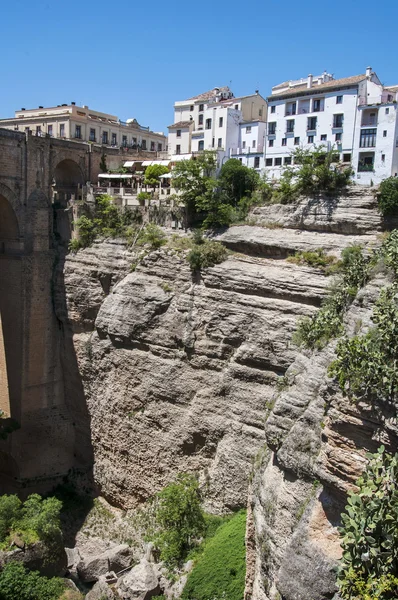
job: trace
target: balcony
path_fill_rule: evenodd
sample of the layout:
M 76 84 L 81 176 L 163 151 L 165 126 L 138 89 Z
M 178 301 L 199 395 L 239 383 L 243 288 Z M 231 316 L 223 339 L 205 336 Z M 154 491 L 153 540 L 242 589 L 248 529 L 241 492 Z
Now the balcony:
M 361 123 L 361 127 L 376 127 L 377 125 L 377 117 L 371 117 L 373 118 L 367 117 L 369 118 L 363 118 Z

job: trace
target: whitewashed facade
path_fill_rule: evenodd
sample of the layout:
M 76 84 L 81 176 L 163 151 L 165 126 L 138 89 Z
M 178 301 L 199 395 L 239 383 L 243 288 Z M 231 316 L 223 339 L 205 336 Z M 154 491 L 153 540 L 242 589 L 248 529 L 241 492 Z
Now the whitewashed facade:
M 358 183 L 369 184 L 371 180 L 376 183 L 389 176 L 394 175 L 397 170 L 397 117 L 396 104 L 398 88 L 385 88 L 369 66 L 365 74 L 336 80 L 326 72 L 316 78 L 310 75 L 305 79 L 286 82 L 272 88 L 272 94 L 268 99 L 268 119 L 264 158 L 265 172 L 270 179 L 278 179 L 283 171 L 283 167 L 292 164 L 292 154 L 296 148 L 310 148 L 322 146 L 338 151 L 341 161 L 351 165 L 354 172 L 354 178 Z
M 246 146 L 246 138 L 242 137 L 242 132 L 253 126 L 253 133 L 250 137 L 250 146 L 255 139 L 255 154 L 263 155 L 263 147 L 258 151 L 259 146 L 263 144 L 263 136 L 265 129 L 266 111 L 266 100 L 257 92 L 251 95 L 235 98 L 228 86 L 214 89 L 187 100 L 176 102 L 174 106 L 174 123 L 169 126 L 168 149 L 170 157 L 181 155 L 189 159 L 193 154 L 206 150 L 212 150 L 217 151 L 219 168 L 229 158 L 233 156 L 247 160 L 247 153 L 241 152 L 243 140 Z M 254 159 L 249 162 L 258 164 Z

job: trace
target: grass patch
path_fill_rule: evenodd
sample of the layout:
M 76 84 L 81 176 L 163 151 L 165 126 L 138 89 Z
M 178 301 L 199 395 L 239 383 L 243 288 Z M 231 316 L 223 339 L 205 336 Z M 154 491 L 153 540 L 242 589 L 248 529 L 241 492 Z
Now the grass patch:
M 193 571 L 189 574 L 186 585 L 181 596 L 182 600 L 242 600 L 244 592 L 246 567 L 245 562 L 246 551 L 245 546 L 246 511 L 242 510 L 236 514 L 225 523 L 218 527 L 213 537 L 204 543 L 203 551 L 199 557 Z
M 325 271 L 331 265 L 337 261 L 333 256 L 328 256 L 322 248 L 318 248 L 313 251 L 299 251 L 292 255 L 287 258 L 287 261 L 295 264 L 306 265 L 311 266 L 309 267 L 319 268 Z

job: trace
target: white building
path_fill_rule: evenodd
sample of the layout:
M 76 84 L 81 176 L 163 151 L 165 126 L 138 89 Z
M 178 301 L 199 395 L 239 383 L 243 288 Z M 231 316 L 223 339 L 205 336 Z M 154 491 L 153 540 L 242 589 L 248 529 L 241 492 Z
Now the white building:
M 284 166 L 292 164 L 292 154 L 297 147 L 310 148 L 322 145 L 329 149 L 333 148 L 338 152 L 342 161 L 352 166 L 354 173 L 354 179 L 360 183 L 368 184 L 372 180 L 376 183 L 398 171 L 397 164 L 397 115 L 396 104 L 398 87 L 384 88 L 376 74 L 368 67 L 365 74 L 335 80 L 332 75 L 325 72 L 320 76 L 285 82 L 272 88 L 272 93 L 268 99 L 268 122 L 264 157 L 266 174 L 271 178 L 279 179 Z
M 129 119 L 125 122 L 120 120 L 117 116 L 93 110 L 86 106 L 79 107 L 73 102 L 69 105 L 65 104 L 54 107 L 40 107 L 28 110 L 24 108 L 15 112 L 15 117 L 8 119 L 0 119 L 0 127 L 25 132 L 29 131 L 36 135 L 43 136 L 47 135 L 58 138 L 80 140 L 109 146 L 130 148 L 156 152 L 162 152 L 166 150 L 166 138 L 163 133 L 154 132 L 148 127 L 141 126 L 136 119 Z
M 246 150 L 246 144 L 250 144 L 250 148 L 254 150 L 251 162 L 254 166 L 254 159 L 257 154 L 263 155 L 263 149 L 258 150 L 263 143 L 263 138 L 266 116 L 266 100 L 257 92 L 251 95 L 235 98 L 229 87 L 220 87 L 183 101 L 177 101 L 174 106 L 174 122 L 169 128 L 168 149 L 172 160 L 178 160 L 182 158 L 190 158 L 192 154 L 206 150 L 217 150 L 219 165 L 231 156 L 248 159 L 247 153 L 240 150 Z M 243 132 L 249 131 L 253 128 L 253 134 L 246 138 Z

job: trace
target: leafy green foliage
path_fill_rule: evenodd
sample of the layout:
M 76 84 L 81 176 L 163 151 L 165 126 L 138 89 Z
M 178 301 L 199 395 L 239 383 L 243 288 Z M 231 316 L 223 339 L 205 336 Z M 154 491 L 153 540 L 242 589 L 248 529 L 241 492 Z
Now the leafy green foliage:
M 65 585 L 61 578 L 49 578 L 42 576 L 36 571 L 27 571 L 21 562 L 11 562 L 6 564 L 0 574 L 0 600 L 58 600 L 65 591 Z
M 155 165 L 151 165 L 147 167 L 145 171 L 145 175 L 144 184 L 150 186 L 154 188 L 158 185 L 160 180 L 160 176 L 170 172 L 167 166 L 156 164 Z
M 290 262 L 298 264 L 306 264 L 312 267 L 321 268 L 323 271 L 335 261 L 334 257 L 327 255 L 323 249 L 320 248 L 313 251 L 307 251 L 297 252 L 292 256 L 290 256 L 286 259 Z
M 152 194 L 149 192 L 141 191 L 137 196 L 138 201 L 143 204 L 144 204 L 146 200 L 150 200 L 152 198 Z
M 234 600 L 242 600 L 244 592 L 246 567 L 245 560 L 246 553 L 245 546 L 246 516 L 245 511 L 241 511 L 217 529 L 214 536 L 205 543 L 203 551 L 189 576 L 181 597 L 184 600 L 219 600 L 223 599 Z
M 201 238 L 196 235 L 196 244 L 194 238 L 194 243 L 190 251 L 187 256 L 187 259 L 190 265 L 192 271 L 199 271 L 203 268 L 206 268 L 214 266 L 226 260 L 228 254 L 227 251 L 223 245 L 217 242 Z
M 311 317 L 303 318 L 299 323 L 297 330 L 293 336 L 293 342 L 308 348 L 322 348 L 329 340 L 342 334 L 343 330 L 343 318 L 345 312 L 355 297 L 359 288 L 365 284 L 368 278 L 368 271 L 369 259 L 364 257 L 359 246 L 352 246 L 342 251 L 341 269 L 342 273 L 336 282 L 330 293 L 323 302 L 321 308 Z
M 141 231 L 138 236 L 137 241 L 137 245 L 144 245 L 149 244 L 150 248 L 154 250 L 159 248 L 167 243 L 167 238 L 165 234 L 161 228 L 154 224 L 148 223 Z
M 61 537 L 60 518 L 60 512 L 63 504 L 55 497 L 50 497 L 43 500 L 39 494 L 31 494 L 23 504 L 16 495 L 6 495 L 0 496 L 0 543 L 2 548 L 7 549 L 11 541 L 13 535 L 18 535 L 24 542 L 28 544 L 38 540 L 44 541 L 47 545 L 51 545 Z
M 244 165 L 237 159 L 229 159 L 222 166 L 219 177 L 218 184 L 225 192 L 229 197 L 231 205 L 239 202 L 242 198 L 250 196 L 258 187 L 260 180 L 258 173 L 254 170 Z
M 380 185 L 379 190 L 377 197 L 379 210 L 385 216 L 396 216 L 398 213 L 398 177 L 389 177 L 383 181 Z
M 108 169 L 107 168 L 106 156 L 104 152 L 103 152 L 101 156 L 101 158 L 99 166 L 101 173 L 107 173 Z
M 382 445 L 377 454 L 368 456 L 369 462 L 362 476 L 357 482 L 358 490 L 349 494 L 346 511 L 342 516 L 342 525 L 341 529 L 343 554 L 338 573 L 338 583 L 342 600 L 392 600 L 398 598 L 398 455 L 388 455 Z
M 196 541 L 203 533 L 205 529 L 205 523 L 201 505 L 201 500 L 197 478 L 188 474 L 179 474 L 174 482 L 170 484 L 157 494 L 155 500 L 155 512 L 156 532 L 153 541 L 160 551 L 160 558 L 171 571 L 181 564 Z

